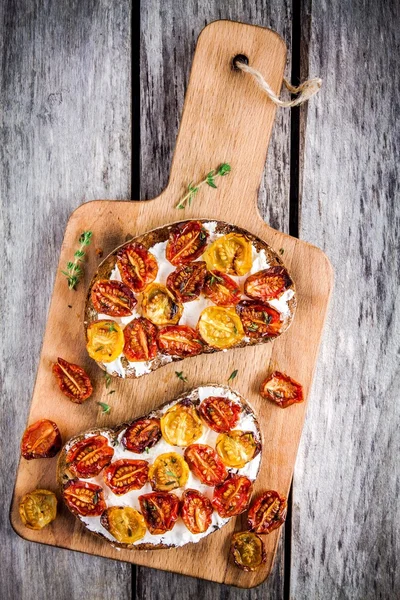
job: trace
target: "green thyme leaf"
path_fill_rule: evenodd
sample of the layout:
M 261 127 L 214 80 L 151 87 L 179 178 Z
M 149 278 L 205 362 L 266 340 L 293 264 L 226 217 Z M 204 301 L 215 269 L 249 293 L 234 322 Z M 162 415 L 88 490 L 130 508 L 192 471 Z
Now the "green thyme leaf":
M 231 167 L 229 164 L 225 163 L 224 163 L 220 165 L 217 171 L 217 174 L 221 176 L 225 176 L 227 174 L 231 171 Z
M 270 324 L 271 320 L 272 320 L 270 315 L 267 312 L 263 311 L 263 315 L 265 323 L 268 325 Z
M 284 249 L 282 248 L 279 249 L 279 254 L 282 255 L 284 254 Z
M 82 233 L 79 239 L 79 243 L 83 245 L 89 245 L 91 240 L 92 234 L 92 232 L 90 231 L 86 231 Z
M 109 412 L 110 414 L 111 408 L 108 404 L 101 402 L 97 402 L 97 403 L 102 409 L 102 413 L 104 414 L 108 414 Z
M 175 372 L 176 375 L 181 381 L 186 382 L 188 381 L 186 377 L 183 375 L 183 371 L 180 372 L 176 371 Z
M 219 283 L 223 283 L 224 281 L 222 277 L 215 275 L 215 273 L 212 273 L 210 279 L 210 285 L 212 286 L 215 282 Z
M 114 394 L 116 391 L 117 390 L 110 390 L 108 393 L 108 395 Z
M 105 376 L 105 385 L 107 389 L 111 383 L 112 379 L 112 378 L 106 371 Z
M 196 194 L 197 193 L 199 188 L 194 186 L 193 183 L 191 183 L 188 185 L 188 189 L 192 194 Z
M 211 171 L 207 174 L 206 179 L 206 183 L 211 187 L 215 189 L 217 189 L 217 187 L 215 183 L 214 176 L 215 172 L 213 171 Z
M 228 379 L 228 383 L 234 380 L 236 377 L 238 373 L 238 369 L 235 369 L 231 374 Z

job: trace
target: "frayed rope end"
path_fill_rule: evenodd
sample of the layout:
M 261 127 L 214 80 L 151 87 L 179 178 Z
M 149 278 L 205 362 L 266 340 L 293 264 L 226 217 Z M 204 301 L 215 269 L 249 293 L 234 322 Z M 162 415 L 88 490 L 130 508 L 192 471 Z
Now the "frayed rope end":
M 292 107 L 297 106 L 307 101 L 319 91 L 322 85 L 322 79 L 317 77 L 308 80 L 297 86 L 293 86 L 284 78 L 283 83 L 290 93 L 297 95 L 297 98 L 289 101 L 283 101 L 276 95 L 260 72 L 242 62 L 237 61 L 236 67 L 242 71 L 253 76 L 253 77 L 259 86 L 276 105 L 282 107 Z

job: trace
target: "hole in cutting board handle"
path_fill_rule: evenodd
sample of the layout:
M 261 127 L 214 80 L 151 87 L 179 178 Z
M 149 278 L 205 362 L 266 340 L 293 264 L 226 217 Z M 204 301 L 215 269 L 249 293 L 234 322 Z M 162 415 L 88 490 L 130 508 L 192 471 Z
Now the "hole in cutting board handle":
M 238 54 L 234 56 L 231 62 L 233 70 L 238 71 L 239 71 L 239 67 L 238 69 L 237 64 L 239 62 L 243 63 L 247 65 L 249 64 L 249 60 L 247 56 L 243 54 Z

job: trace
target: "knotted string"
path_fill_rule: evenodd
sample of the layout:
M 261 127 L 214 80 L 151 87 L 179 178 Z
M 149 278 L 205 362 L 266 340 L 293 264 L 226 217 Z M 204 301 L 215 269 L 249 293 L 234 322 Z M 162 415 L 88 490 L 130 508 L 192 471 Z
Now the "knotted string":
M 277 106 L 284 107 L 292 107 L 297 106 L 307 101 L 320 90 L 322 83 L 322 79 L 318 78 L 313 78 L 308 80 L 296 87 L 291 85 L 284 77 L 283 82 L 285 86 L 291 94 L 298 94 L 297 98 L 289 101 L 283 101 L 276 95 L 260 72 L 241 61 L 237 60 L 235 62 L 235 67 L 246 73 L 251 74 L 260 87 Z

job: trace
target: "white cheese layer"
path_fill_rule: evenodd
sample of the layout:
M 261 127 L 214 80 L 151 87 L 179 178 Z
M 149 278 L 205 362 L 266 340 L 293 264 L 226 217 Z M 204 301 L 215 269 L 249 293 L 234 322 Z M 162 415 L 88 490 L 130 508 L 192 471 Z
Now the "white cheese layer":
M 137 541 L 134 545 L 148 543 L 154 545 L 160 544 L 182 546 L 189 542 L 196 543 L 213 531 L 221 528 L 230 519 L 220 517 L 214 509 L 212 517 L 212 523 L 206 532 L 199 534 L 193 534 L 186 527 L 183 520 L 179 517 L 172 530 L 162 535 L 152 535 L 148 530 L 142 539 Z M 145 460 L 152 464 L 159 454 L 170 452 L 175 452 L 183 456 L 185 449 L 168 444 L 162 437 L 154 447 L 149 449 L 147 453 L 137 454 L 126 449 L 121 441 L 125 433 L 124 429 L 118 436 L 118 445 L 114 446 L 114 453 L 112 462 L 122 459 L 136 459 Z M 139 490 L 134 490 L 120 496 L 114 494 L 105 484 L 103 478 L 103 471 L 98 476 L 84 480 L 102 486 L 107 507 L 114 506 L 130 506 L 140 511 L 139 496 L 153 491 L 149 483 Z M 216 386 L 203 386 L 198 389 L 200 402 L 211 396 L 223 396 L 242 406 L 239 396 L 232 390 Z M 185 489 L 196 489 L 212 500 L 214 488 L 203 484 L 190 472 L 188 480 L 184 488 L 178 488 L 171 492 L 180 497 Z M 257 440 L 261 439 L 253 412 L 246 412 L 242 410 L 239 421 L 234 429 L 253 432 Z M 256 479 L 261 461 L 261 452 L 241 469 L 227 468 L 229 473 L 245 475 L 252 481 Z M 90 531 L 100 533 L 112 542 L 117 540 L 100 524 L 100 517 L 80 517 Z M 206 444 L 215 449 L 218 433 L 212 430 L 204 424 L 202 435 L 194 444 Z M 168 404 L 157 412 L 159 416 L 167 411 L 175 402 Z M 106 433 L 100 433 L 109 439 L 111 445 L 112 437 Z M 86 437 L 91 437 L 91 433 Z
M 152 365 L 156 360 L 166 364 L 172 361 L 171 357 L 160 354 L 153 361 L 131 362 L 126 370 L 121 361 L 122 353 L 115 361 L 101 364 L 109 374 L 125 378 L 128 371 L 134 373 L 136 377 L 151 373 Z M 202 295 L 191 302 L 183 303 L 183 312 L 178 325 L 187 325 L 195 329 L 200 316 L 204 308 L 215 305 Z M 165 285 L 168 277 L 176 268 L 165 257 L 167 241 L 155 243 L 148 251 L 157 259 L 158 271 L 155 282 Z M 252 251 L 252 266 L 249 272 L 243 276 L 230 276 L 238 284 L 242 292 L 242 299 L 247 298 L 244 294 L 244 283 L 248 276 L 266 268 L 270 266 L 264 249 L 257 250 L 253 244 Z M 109 319 L 116 321 L 123 329 L 130 322 L 141 315 L 141 294 L 136 294 L 138 303 L 130 317 L 113 317 L 98 313 L 98 320 Z M 284 318 L 290 316 L 290 311 L 288 303 L 294 294 L 294 290 L 288 290 L 279 298 L 268 303 L 280 312 Z M 216 232 L 217 222 L 212 221 L 202 224 L 209 234 L 208 243 L 211 243 L 226 234 Z M 110 275 L 110 280 L 122 281 L 121 275 L 116 264 Z M 202 261 L 202 255 L 197 260 Z

